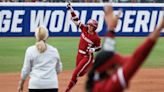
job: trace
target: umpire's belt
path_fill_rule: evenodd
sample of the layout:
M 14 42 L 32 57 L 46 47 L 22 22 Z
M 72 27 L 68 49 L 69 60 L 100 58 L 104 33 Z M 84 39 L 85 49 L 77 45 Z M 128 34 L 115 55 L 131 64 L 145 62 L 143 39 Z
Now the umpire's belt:
M 86 51 L 80 50 L 80 48 L 78 52 L 82 54 L 86 54 Z

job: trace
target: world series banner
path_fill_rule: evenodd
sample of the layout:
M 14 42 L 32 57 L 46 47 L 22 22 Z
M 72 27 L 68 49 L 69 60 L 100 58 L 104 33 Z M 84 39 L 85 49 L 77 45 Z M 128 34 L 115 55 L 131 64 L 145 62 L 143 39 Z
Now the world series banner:
M 0 3 L 0 37 L 8 37 L 12 36 L 16 37 L 33 36 L 34 34 L 35 28 L 39 26 L 39 25 L 43 25 L 48 28 L 51 37 L 52 36 L 79 36 L 81 31 L 71 20 L 71 16 L 69 11 L 68 11 L 66 7 L 67 3 Z M 130 3 L 128 4 L 124 3 L 122 4 L 112 4 L 114 8 L 114 12 L 116 15 L 121 8 L 122 12 L 122 13 L 118 22 L 118 24 L 116 28 L 116 35 L 119 36 L 146 36 L 151 32 L 153 31 L 155 27 L 159 24 L 164 14 L 164 4 L 134 4 Z M 95 31 L 101 36 L 105 35 L 106 29 L 106 25 L 104 19 L 104 15 L 103 8 L 105 4 L 101 4 L 97 3 L 98 4 L 90 3 L 73 3 L 72 5 L 75 11 L 75 12 L 81 21 L 82 23 L 86 24 L 89 19 L 94 19 L 98 21 L 98 29 Z M 162 33 L 162 36 L 164 36 L 164 33 Z

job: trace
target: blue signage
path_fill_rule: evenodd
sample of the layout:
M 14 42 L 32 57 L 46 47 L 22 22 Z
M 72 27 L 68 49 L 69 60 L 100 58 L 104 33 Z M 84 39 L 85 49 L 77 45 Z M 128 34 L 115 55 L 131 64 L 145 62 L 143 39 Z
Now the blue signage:
M 2 4 L 1 2 L 0 7 L 0 35 L 1 37 L 10 36 L 33 36 L 34 34 L 35 28 L 39 26 L 40 25 L 44 25 L 49 30 L 50 36 L 79 36 L 81 31 L 80 29 L 76 27 L 76 25 L 72 22 L 70 13 L 67 9 L 66 7 L 66 3 L 8 3 Z M 147 35 L 154 30 L 155 27 L 159 24 L 161 19 L 164 14 L 164 10 L 161 10 L 164 8 L 163 4 L 156 4 L 152 3 L 154 4 L 113 4 L 114 8 L 114 13 L 117 14 L 119 9 L 122 9 L 122 13 L 118 22 L 118 24 L 116 30 L 116 35 L 119 36 L 145 36 Z M 86 24 L 89 19 L 93 19 L 97 20 L 99 25 L 97 30 L 95 31 L 98 32 L 100 36 L 104 35 L 106 31 L 106 25 L 104 19 L 104 15 L 103 8 L 105 4 L 89 4 L 83 3 L 79 5 L 78 3 L 73 3 L 72 5 L 75 11 L 75 12 L 81 21 L 82 23 Z M 162 33 L 162 36 L 164 36 L 164 33 Z

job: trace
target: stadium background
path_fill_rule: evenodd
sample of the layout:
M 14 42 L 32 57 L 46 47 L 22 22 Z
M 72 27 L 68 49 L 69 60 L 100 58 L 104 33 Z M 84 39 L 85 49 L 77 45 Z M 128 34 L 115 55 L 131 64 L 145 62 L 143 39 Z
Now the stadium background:
M 9 30 L 6 32 L 0 31 L 0 82 L 1 80 L 0 87 L 0 92 L 16 92 L 19 76 L 23 62 L 23 61 L 25 50 L 28 46 L 35 44 L 35 40 L 34 37 L 29 37 L 33 35 L 33 33 L 29 33 L 28 37 L 25 37 L 24 38 L 23 32 L 20 32 L 21 36 L 11 32 L 11 28 L 12 24 L 11 23 Z M 153 52 L 149 57 L 149 58 L 143 66 L 143 67 L 132 81 L 130 88 L 127 92 L 163 92 L 164 78 L 163 80 L 164 74 L 162 73 L 164 70 L 164 59 L 163 55 L 164 51 L 164 39 L 162 36 L 158 42 L 156 47 L 155 47 Z M 61 54 L 61 58 L 64 66 L 64 72 L 59 75 L 60 85 L 60 92 L 63 92 L 67 83 L 71 76 L 72 70 L 74 69 L 75 65 L 75 59 L 77 51 L 77 46 L 79 41 L 79 37 L 76 37 L 80 34 L 77 31 L 75 37 L 71 37 L 69 32 L 69 35 L 64 35 L 64 37 L 54 37 L 54 36 L 49 38 L 48 43 L 51 44 L 59 49 L 59 53 Z M 137 37 L 137 33 L 133 32 L 132 31 L 134 37 L 129 37 L 133 35 L 129 34 L 127 36 L 126 32 L 121 32 L 123 33 L 122 37 L 117 37 L 118 45 L 117 43 L 117 48 L 118 52 L 120 52 L 126 55 L 132 53 L 135 48 L 146 38 L 144 37 Z M 84 87 L 83 89 L 86 78 L 84 76 L 83 78 L 79 79 L 80 81 L 77 86 L 73 90 L 73 92 L 84 92 Z M 156 10 L 160 11 L 161 8 L 162 9 L 162 4 L 155 5 L 151 3 L 149 7 L 161 7 Z M 1 11 L 6 9 L 5 8 L 6 2 L 5 5 L 1 3 L 2 7 L 0 7 Z M 146 32 L 146 34 L 142 31 L 141 30 L 140 34 L 145 34 L 142 36 L 146 36 L 149 32 Z M 0 22 L 2 23 L 3 19 L 0 16 Z M 151 13 L 152 10 L 147 8 Z M 11 8 L 12 5 L 8 4 Z M 0 12 L 1 16 L 2 15 L 2 12 Z M 149 25 L 151 23 L 148 23 L 148 27 Z M 159 16 L 159 13 L 156 15 Z M 5 34 L 9 34 L 10 35 L 5 35 Z M 158 21 L 156 21 L 157 25 Z M 105 29 L 103 29 L 104 31 L 105 33 Z M 14 11 L 13 9 L 12 12 Z M 2 30 L 2 25 L 1 28 Z M 61 34 L 63 33 L 62 31 Z M 8 37 L 11 36 L 13 37 Z M 102 39 L 103 41 L 103 36 Z

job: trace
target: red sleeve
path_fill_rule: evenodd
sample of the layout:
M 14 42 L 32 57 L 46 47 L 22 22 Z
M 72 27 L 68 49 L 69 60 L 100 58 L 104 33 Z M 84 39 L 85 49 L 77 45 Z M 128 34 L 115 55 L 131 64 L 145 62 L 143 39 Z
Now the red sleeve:
M 124 57 L 117 53 L 115 53 L 115 59 L 116 57 L 115 61 L 122 66 L 123 65 L 127 62 L 125 61 L 130 57 Z
M 95 51 L 99 51 L 101 48 L 101 39 L 98 37 L 95 42 Z
M 146 41 L 137 48 L 134 52 L 126 61 L 128 63 L 124 64 L 123 69 L 123 71 L 126 83 L 128 83 L 128 82 L 133 76 L 145 60 L 147 58 L 155 44 L 155 42 L 149 38 L 147 39 L 146 40 Z
M 77 16 L 74 11 L 71 12 L 72 20 L 80 29 L 81 29 L 83 33 L 87 32 L 87 28 L 86 25 L 82 24 L 78 17 Z
M 123 90 L 123 89 L 120 83 L 119 78 L 117 73 L 114 74 L 105 81 L 100 81 L 96 83 L 95 84 L 94 89 L 93 87 L 93 92 L 122 92 Z
M 79 26 L 80 30 L 81 28 L 82 33 L 87 33 L 87 29 L 88 30 L 86 26 L 87 25 L 82 24 L 80 25 Z
M 109 53 L 101 54 L 101 55 L 99 54 L 101 56 L 101 61 L 102 59 L 108 58 L 106 59 L 107 61 L 102 65 L 99 68 L 97 68 L 97 70 L 98 72 L 103 72 L 105 69 L 108 69 L 109 67 L 112 67 L 112 65 L 116 64 L 121 66 L 125 64 L 125 61 L 123 61 L 124 59 L 123 56 L 119 55 L 120 54 L 114 53 L 114 52 L 108 52 Z M 104 57 L 104 56 L 106 56 Z M 102 56 L 103 55 L 103 56 Z
M 71 16 L 73 17 L 77 17 L 75 13 L 76 12 L 71 12 Z
M 148 38 L 143 44 L 136 49 L 132 55 L 127 57 L 123 57 L 118 54 L 115 54 L 115 56 L 111 61 L 117 62 L 118 65 L 118 63 L 122 64 L 122 67 L 117 70 L 117 73 L 114 75 L 111 76 L 113 77 L 109 79 L 109 80 L 106 85 L 110 85 L 111 82 L 113 87 L 109 88 L 105 88 L 104 86 L 104 89 L 111 90 L 115 92 L 119 92 L 128 86 L 128 83 L 133 76 L 141 65 L 145 60 L 150 53 L 155 43 L 154 41 Z M 118 80 L 114 83 L 113 84 L 111 80 L 112 79 Z M 106 63 L 103 67 L 103 68 L 109 65 L 107 64 Z M 115 77 L 115 75 L 117 75 L 117 76 L 118 77 L 114 78 Z M 115 89 L 116 88 L 118 89 Z M 114 82 L 114 80 L 113 81 Z
M 106 36 L 111 38 L 115 38 L 115 32 L 113 30 L 109 30 L 106 34 Z

